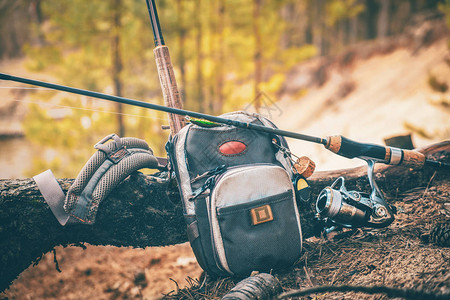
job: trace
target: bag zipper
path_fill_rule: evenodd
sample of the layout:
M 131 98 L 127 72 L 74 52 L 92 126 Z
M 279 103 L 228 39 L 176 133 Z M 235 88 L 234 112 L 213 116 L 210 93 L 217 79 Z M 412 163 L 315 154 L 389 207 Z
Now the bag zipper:
M 214 186 L 216 179 L 217 175 L 224 173 L 227 170 L 226 165 L 221 165 L 212 170 L 208 171 L 192 180 L 191 183 L 195 181 L 206 177 L 209 176 L 205 182 L 200 188 L 195 191 L 189 199 L 189 201 L 193 201 L 201 195 L 208 189 L 210 189 Z

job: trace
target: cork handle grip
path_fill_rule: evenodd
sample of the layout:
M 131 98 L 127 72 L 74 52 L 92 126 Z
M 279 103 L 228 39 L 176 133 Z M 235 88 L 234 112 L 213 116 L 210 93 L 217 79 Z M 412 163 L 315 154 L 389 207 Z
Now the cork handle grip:
M 426 159 L 425 155 L 419 152 L 412 150 L 402 150 L 403 152 L 403 159 L 401 163 L 399 164 L 402 165 L 407 166 L 415 169 L 419 169 L 424 167 Z
M 182 104 L 181 99 L 177 85 L 175 76 L 169 53 L 168 46 L 159 46 L 154 49 L 154 53 L 159 77 L 162 89 L 165 106 L 175 108 L 182 109 Z M 185 124 L 185 120 L 182 116 L 173 114 L 169 114 L 169 123 L 172 136 L 179 132 L 183 128 Z

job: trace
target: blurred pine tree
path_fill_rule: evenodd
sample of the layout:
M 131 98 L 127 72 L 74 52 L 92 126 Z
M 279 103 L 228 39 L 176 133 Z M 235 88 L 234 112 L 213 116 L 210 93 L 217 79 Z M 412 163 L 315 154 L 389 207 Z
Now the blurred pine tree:
M 161 24 L 166 41 L 171 50 L 173 61 L 186 108 L 215 114 L 245 108 L 252 104 L 261 105 L 257 100 L 262 92 L 274 101 L 290 69 L 302 61 L 316 55 L 336 54 L 348 45 L 362 40 L 393 35 L 402 31 L 410 21 L 412 15 L 426 9 L 436 9 L 439 1 L 411 0 L 234 0 L 203 1 L 197 0 L 162 0 L 157 2 Z M 56 0 L 17 0 L 17 7 L 23 9 L 35 4 L 37 20 L 36 41 L 26 45 L 27 64 L 31 70 L 53 76 L 62 84 L 144 100 L 163 103 L 153 55 L 153 41 L 145 3 L 140 0 L 89 1 L 85 0 L 60 1 Z M 167 133 L 161 131 L 160 126 L 168 123 L 165 114 L 134 107 L 119 108 L 120 115 L 105 112 L 116 110 L 113 105 L 97 100 L 91 100 L 46 91 L 34 95 L 35 100 L 51 102 L 54 106 L 33 106 L 24 125 L 27 137 L 41 147 L 56 149 L 59 153 L 52 159 L 37 159 L 39 167 L 60 161 L 57 169 L 61 171 L 58 176 L 74 176 L 92 152 L 92 144 L 105 135 L 114 132 L 146 139 L 159 155 L 163 155 Z M 0 0 L 0 16 L 6 16 L 11 9 L 11 2 Z M 81 107 L 88 110 L 65 109 L 58 111 L 54 104 Z M 0 20 L 0 33 L 4 30 L 7 18 Z M 448 0 L 441 6 L 444 10 L 449 4 Z M 35 175 L 36 169 L 29 172 Z

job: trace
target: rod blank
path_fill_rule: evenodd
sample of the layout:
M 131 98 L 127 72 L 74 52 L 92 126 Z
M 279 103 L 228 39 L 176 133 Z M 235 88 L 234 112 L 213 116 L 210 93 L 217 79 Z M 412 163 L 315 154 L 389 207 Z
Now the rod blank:
M 155 47 L 161 46 L 165 45 L 165 44 L 161 29 L 157 12 L 156 7 L 154 0 L 146 0 L 148 10 L 150 18 L 154 39 Z
M 114 102 L 126 104 L 150 109 L 195 118 L 203 119 L 221 124 L 254 130 L 271 134 L 275 134 L 316 143 L 326 145 L 327 139 L 306 135 L 288 131 L 273 128 L 249 123 L 241 122 L 224 118 L 186 110 L 159 105 L 122 97 L 114 96 L 96 92 L 60 85 L 39 81 L 11 75 L 0 73 L 0 79 L 5 80 L 9 80 L 37 86 L 44 87 L 71 93 L 102 99 Z
M 274 134 L 315 143 L 322 144 L 329 150 L 339 155 L 349 158 L 353 158 L 370 159 L 387 164 L 408 166 L 414 168 L 420 168 L 427 166 L 438 168 L 450 169 L 450 164 L 428 160 L 425 157 L 422 153 L 412 150 L 406 150 L 370 144 L 355 142 L 341 136 L 330 136 L 326 138 L 321 138 L 254 124 L 242 122 L 196 112 L 149 103 L 127 98 L 114 96 L 96 92 L 24 78 L 6 74 L 0 72 L 0 80 L 8 80 L 62 91 L 106 100 L 150 109 L 188 117 L 203 119 L 213 122 L 262 132 L 270 134 Z

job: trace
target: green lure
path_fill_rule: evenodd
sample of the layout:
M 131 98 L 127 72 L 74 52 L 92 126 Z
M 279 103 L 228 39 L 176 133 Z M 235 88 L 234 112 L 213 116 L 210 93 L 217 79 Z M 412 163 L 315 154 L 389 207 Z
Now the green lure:
M 191 123 L 202 127 L 209 128 L 218 127 L 223 125 L 221 124 L 203 119 L 194 118 L 190 117 L 186 117 L 187 120 Z

